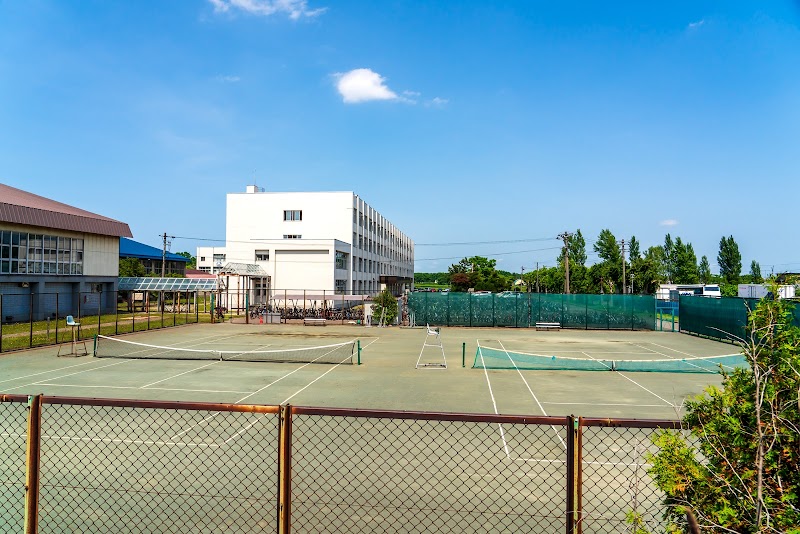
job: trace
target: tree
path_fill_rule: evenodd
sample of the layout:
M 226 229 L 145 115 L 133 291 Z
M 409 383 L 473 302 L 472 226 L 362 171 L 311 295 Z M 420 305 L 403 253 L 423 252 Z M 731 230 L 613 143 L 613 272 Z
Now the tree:
M 471 273 L 460 272 L 456 272 L 451 275 L 451 288 L 455 291 L 466 291 L 473 286 L 472 278 L 470 275 Z
M 579 228 L 569 239 L 568 244 L 570 266 L 570 270 L 572 270 L 573 266 L 581 265 L 585 265 L 587 258 L 585 240 Z M 558 261 L 562 266 L 565 258 L 563 247 L 557 261 Z
M 196 257 L 191 254 L 192 253 L 187 252 L 183 251 L 185 252 L 178 252 L 177 254 L 186 258 L 189 260 L 186 265 L 186 269 L 195 269 L 196 267 Z
M 144 266 L 138 258 L 119 258 L 119 277 L 142 277 L 146 276 L 146 271 Z
M 607 229 L 603 229 L 600 233 L 597 240 L 593 246 L 594 250 L 603 261 L 591 267 L 589 275 L 594 285 L 599 288 L 601 292 L 616 292 L 616 286 L 620 282 L 622 274 L 622 258 L 620 246 L 612 232 Z
M 669 282 L 673 282 L 674 274 L 673 260 L 674 258 L 674 244 L 670 234 L 668 232 L 665 237 L 665 241 L 663 247 L 663 259 L 666 277 Z
M 761 283 L 764 281 L 761 271 L 759 262 L 752 260 L 751 264 L 750 269 L 751 282 L 756 284 Z
M 632 262 L 632 271 L 634 274 L 634 290 L 638 290 L 641 293 L 651 294 L 655 292 L 659 284 L 665 280 L 665 269 L 663 260 L 664 252 L 662 246 L 653 246 L 646 250 L 642 257 Z
M 720 275 L 728 284 L 737 284 L 740 278 L 742 265 L 741 260 L 741 255 L 737 244 L 732 236 L 727 238 L 723 236 L 720 241 L 717 260 L 720 270 Z
M 699 282 L 699 276 L 696 256 L 691 243 L 683 243 L 681 238 L 677 237 L 674 243 L 672 266 L 674 278 L 674 282 L 680 284 L 692 284 Z
M 629 258 L 631 263 L 640 258 L 640 245 L 638 241 L 635 236 L 632 236 L 630 240 L 629 254 Z
M 463 259 L 457 264 L 450 265 L 449 271 L 451 278 L 451 284 L 454 290 L 461 291 L 471 288 L 479 290 L 502 291 L 510 288 L 511 282 L 511 277 L 503 274 L 496 270 L 496 260 L 478 256 Z
M 680 532 L 686 521 L 683 510 L 691 509 L 703 532 L 740 532 L 753 533 L 784 532 L 799 533 L 800 517 L 800 398 L 800 328 L 792 325 L 792 304 L 784 300 L 762 299 L 749 315 L 746 337 L 737 341 L 750 366 L 723 374 L 722 387 L 710 386 L 702 396 L 688 402 L 683 422 L 684 430 L 692 433 L 689 441 L 683 433 L 668 431 L 660 432 L 655 440 L 660 451 L 650 457 L 652 466 L 650 473 L 658 487 L 666 494 L 667 518 L 672 524 L 668 532 Z
M 706 284 L 711 281 L 711 276 L 710 267 L 707 256 L 703 255 L 700 262 L 698 270 L 699 278 L 701 283 Z
M 380 320 L 382 314 L 384 314 L 383 319 L 384 324 L 392 324 L 398 313 L 397 298 L 386 288 L 373 299 L 373 317 Z
M 597 240 L 593 246 L 594 250 L 602 260 L 612 263 L 619 263 L 621 256 L 620 247 L 615 237 L 611 231 L 607 229 L 603 229 L 600 233 Z

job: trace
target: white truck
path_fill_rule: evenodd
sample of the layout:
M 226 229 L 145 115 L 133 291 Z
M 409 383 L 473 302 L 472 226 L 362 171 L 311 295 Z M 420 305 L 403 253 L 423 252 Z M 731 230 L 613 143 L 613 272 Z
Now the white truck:
M 761 284 L 738 284 L 738 297 L 743 298 L 764 298 L 769 294 L 769 290 L 768 286 Z M 778 296 L 782 299 L 795 297 L 795 286 L 791 285 L 778 285 L 779 294 Z

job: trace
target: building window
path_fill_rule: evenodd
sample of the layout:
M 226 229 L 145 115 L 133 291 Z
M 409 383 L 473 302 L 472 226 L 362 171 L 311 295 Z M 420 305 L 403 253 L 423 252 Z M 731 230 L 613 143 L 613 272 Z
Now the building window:
M 255 261 L 269 261 L 269 250 L 255 250 Z
M 301 235 L 295 234 L 288 234 L 283 235 L 284 240 L 285 239 L 301 239 L 302 237 Z
M 83 239 L 75 239 L 64 237 L 8 231 L 0 231 L 0 274 L 46 274 L 61 275 L 82 274 L 83 252 Z
M 284 210 L 283 221 L 302 221 L 302 210 Z
M 335 279 L 335 293 L 338 294 L 344 294 L 346 291 L 346 280 L 341 280 L 337 279 L 336 281 Z
M 206 260 L 205 256 L 201 256 L 200 259 L 201 262 L 207 261 Z
M 348 254 L 339 251 L 335 251 L 335 269 L 347 269 L 347 264 Z

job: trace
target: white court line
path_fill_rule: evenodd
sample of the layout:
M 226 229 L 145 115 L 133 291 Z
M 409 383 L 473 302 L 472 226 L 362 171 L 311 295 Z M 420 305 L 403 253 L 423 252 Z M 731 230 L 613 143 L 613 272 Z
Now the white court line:
M 192 448 L 219 448 L 223 445 L 216 444 L 185 442 L 174 441 L 152 440 L 129 439 L 117 438 L 75 437 L 51 435 L 42 434 L 42 437 L 45 438 L 63 441 L 89 442 L 104 443 L 119 443 L 145 445 L 157 445 L 174 446 Z
M 644 347 L 639 344 L 633 343 L 631 342 L 630 344 L 636 347 L 641 348 L 648 351 L 652 353 L 658 354 L 665 357 L 669 359 L 675 359 L 673 357 L 658 351 L 651 349 L 647 347 Z
M 480 340 L 477 340 L 478 349 L 478 353 L 480 354 L 482 366 L 483 367 L 492 402 L 494 409 L 496 415 L 499 415 L 495 398 L 493 394 L 493 390 L 488 376 L 488 372 L 486 368 L 481 349 Z M 498 423 L 498 426 L 500 431 L 504 449 L 507 459 L 511 457 L 510 456 L 508 445 L 506 441 L 502 424 Z
M 612 466 L 639 467 L 650 467 L 651 464 L 644 462 L 610 462 L 588 461 L 581 461 L 582 465 Z M 528 459 L 527 459 L 519 458 L 513 461 L 528 463 L 555 464 L 566 464 L 565 460 Z
M 501 341 L 498 340 L 498 342 L 505 353 L 514 366 L 520 377 L 522 379 L 531 395 L 539 407 L 539 408 L 544 416 L 548 416 L 542 405 L 537 397 L 532 390 L 530 386 L 522 373 L 503 345 Z M 563 438 L 555 427 L 556 426 L 551 425 L 551 427 L 554 431 L 559 439 L 563 447 L 566 451 L 566 443 Z
M 290 399 L 291 399 L 306 389 L 329 373 L 337 368 L 342 364 L 335 364 L 331 368 L 299 390 L 294 393 L 282 402 L 281 405 L 287 404 Z M 260 419 L 264 417 L 263 415 L 245 426 L 225 441 L 224 443 L 227 443 L 240 435 L 251 427 Z M 363 350 L 380 338 L 374 338 L 371 342 L 361 348 Z
M 215 361 L 208 364 L 203 365 L 199 367 L 188 370 L 187 371 L 170 376 L 161 380 L 156 381 L 146 385 L 140 386 L 140 389 L 148 388 L 148 387 L 171 379 L 205 368 L 216 364 L 220 361 Z
M 57 384 L 52 384 L 47 381 L 52 380 L 59 380 L 71 376 L 95 370 L 131 362 L 133 360 L 122 360 L 124 361 L 115 362 L 107 365 L 99 366 L 88 369 L 81 371 L 70 373 L 41 382 L 35 382 L 7 389 L 6 391 L 9 391 L 26 387 L 33 385 L 57 386 Z
M 252 392 L 233 403 L 234 404 L 239 404 L 251 397 L 276 384 L 286 378 L 306 367 L 314 364 L 310 363 L 306 363 L 255 391 Z M 172 437 L 173 440 L 198 426 L 204 424 L 220 414 L 220 412 L 215 412 L 197 423 L 185 429 L 179 433 Z M 260 417 L 244 427 L 229 438 L 225 440 L 224 444 L 237 437 L 256 423 L 262 417 Z M 376 337 L 370 344 L 378 339 Z M 339 366 L 339 364 L 335 364 L 334 368 Z M 334 350 L 339 347 L 335 347 Z
M 43 383 L 34 383 L 31 385 L 44 385 L 54 387 L 77 388 L 107 389 L 134 390 L 142 389 L 140 386 L 120 386 L 73 384 L 54 384 L 42 382 Z M 247 393 L 246 391 L 226 390 L 212 390 L 196 389 L 174 388 L 148 388 L 150 389 L 160 391 L 174 391 L 193 392 L 216 393 Z
M 71 365 L 56 369 L 17 377 L 0 381 L 0 383 L 9 382 L 55 372 L 99 362 L 100 360 L 92 358 L 91 360 L 78 364 Z M 49 381 L 59 380 L 78 373 L 72 373 L 58 376 L 45 380 L 47 381 L 34 382 L 4 390 L 6 391 L 10 391 L 34 385 L 41 385 L 56 386 L 59 384 L 54 384 Z M 213 337 L 217 339 L 222 339 L 230 337 L 235 337 L 233 334 L 228 336 L 209 336 L 200 339 L 207 339 Z M 100 365 L 87 370 L 86 371 L 101 369 L 111 365 Z M 180 343 L 186 343 L 189 341 L 179 342 Z M 125 362 L 116 362 L 120 364 Z M 206 342 L 200 343 L 205 344 Z
M 669 350 L 694 358 L 698 356 L 675 349 L 655 343 L 651 342 L 649 342 L 650 344 Z M 713 358 L 716 356 L 708 356 L 706 357 L 700 357 L 703 358 Z
M 653 404 L 642 404 L 620 403 L 598 403 L 594 402 L 590 403 L 564 402 L 550 402 L 542 401 L 542 404 L 549 405 L 562 405 L 591 406 L 614 406 L 639 407 L 663 407 L 662 404 L 651 405 Z
M 667 354 L 635 344 L 635 346 L 649 350 L 654 353 L 665 357 L 672 360 L 681 361 L 686 364 L 701 370 L 706 371 L 711 374 L 714 372 L 709 371 L 705 368 L 680 358 L 675 358 Z M 650 342 L 650 344 L 663 348 L 674 351 L 687 356 L 691 358 L 697 358 L 697 356 L 673 349 L 664 346 L 659 344 Z
M 41 375 L 44 374 L 60 371 L 71 368 L 76 367 L 82 366 L 97 362 L 97 360 L 90 360 L 79 364 L 75 364 L 56 369 L 20 376 L 13 378 L 4 380 L 0 380 L 0 383 L 9 382 Z

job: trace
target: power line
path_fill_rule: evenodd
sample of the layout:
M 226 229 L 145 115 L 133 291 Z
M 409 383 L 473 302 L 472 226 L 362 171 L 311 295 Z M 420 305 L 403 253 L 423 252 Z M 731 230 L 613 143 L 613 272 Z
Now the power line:
M 434 243 L 414 243 L 415 247 L 418 246 L 454 246 L 471 245 L 494 244 L 508 244 L 513 243 L 536 242 L 557 240 L 557 238 L 548 237 L 546 238 L 532 238 L 528 239 L 506 240 L 481 241 L 479 242 L 456 242 Z
M 547 248 L 535 249 L 498 253 L 488 254 L 482 257 L 490 258 L 496 256 L 500 256 L 534 252 L 554 250 L 558 250 L 562 247 L 549 247 Z M 425 261 L 448 260 L 453 259 L 464 259 L 464 254 L 459 256 L 446 257 L 434 258 L 415 258 L 414 262 Z

